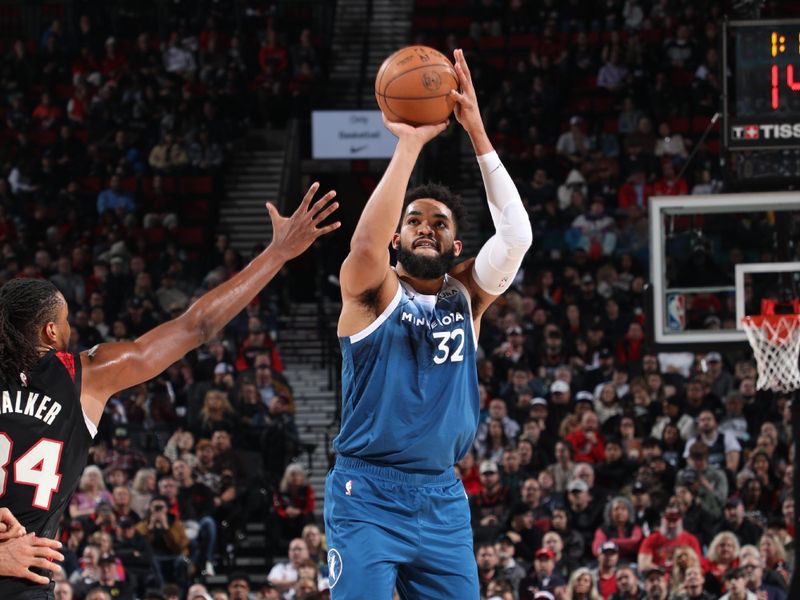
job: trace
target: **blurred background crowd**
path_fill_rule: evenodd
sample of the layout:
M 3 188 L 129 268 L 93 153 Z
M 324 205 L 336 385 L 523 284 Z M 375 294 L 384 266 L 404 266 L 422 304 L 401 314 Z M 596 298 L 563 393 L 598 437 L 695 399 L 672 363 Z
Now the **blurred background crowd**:
M 647 344 L 648 197 L 722 191 L 718 131 L 713 129 L 687 167 L 686 160 L 718 109 L 721 85 L 720 26 L 726 3 L 667 0 L 415 0 L 412 23 L 413 38 L 447 52 L 465 47 L 492 142 L 513 175 L 529 210 L 536 240 L 513 289 L 487 311 L 480 335 L 481 422 L 473 449 L 456 467 L 469 495 L 482 597 L 510 600 L 783 598 L 794 563 L 791 436 L 787 397 L 756 391 L 753 356 L 687 352 L 655 353 Z M 230 247 L 227 231 L 216 228 L 227 163 L 252 128 L 279 129 L 321 103 L 328 70 L 326 32 L 310 29 L 306 3 L 169 0 L 155 14 L 134 5 L 73 2 L 69 11 L 42 13 L 39 36 L 18 38 L 5 28 L 0 67 L 0 282 L 16 276 L 49 278 L 65 294 L 74 320 L 71 349 L 81 351 L 102 342 L 131 339 L 183 311 L 194 299 L 238 271 L 248 258 Z M 327 567 L 319 504 L 301 459 L 306 447 L 293 418 L 299 402 L 281 359 L 281 318 L 291 311 L 293 275 L 289 268 L 217 337 L 149 382 L 112 398 L 61 532 L 67 557 L 57 599 L 229 600 L 326 597 Z M 460 187 L 451 157 L 461 140 L 454 126 L 431 145 L 421 174 Z M 261 573 L 240 573 L 250 523 L 263 523 L 267 566 Z M 715 328 L 732 316 L 721 306 L 704 317 L 703 327 Z M 473 219 L 479 232 L 489 231 L 488 214 Z M 375 179 L 359 177 L 365 199 Z

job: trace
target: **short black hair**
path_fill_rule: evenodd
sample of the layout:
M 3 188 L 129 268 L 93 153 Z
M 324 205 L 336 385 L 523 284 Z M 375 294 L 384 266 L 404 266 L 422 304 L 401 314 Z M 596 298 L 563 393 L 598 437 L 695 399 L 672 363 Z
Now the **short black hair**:
M 432 199 L 440 202 L 449 208 L 452 214 L 456 227 L 456 237 L 462 236 L 465 230 L 469 228 L 469 220 L 461 196 L 453 192 L 447 187 L 439 183 L 428 182 L 408 190 L 406 193 L 403 206 L 403 216 L 410 203 L 416 200 L 426 198 Z

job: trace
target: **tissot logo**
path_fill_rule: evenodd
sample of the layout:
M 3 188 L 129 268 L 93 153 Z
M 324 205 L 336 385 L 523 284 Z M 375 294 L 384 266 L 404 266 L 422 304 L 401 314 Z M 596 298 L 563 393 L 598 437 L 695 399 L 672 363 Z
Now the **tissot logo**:
M 756 124 L 732 125 L 730 129 L 731 136 L 734 140 L 745 141 L 756 140 L 760 141 L 773 140 L 783 140 L 800 139 L 800 123 L 762 123 Z

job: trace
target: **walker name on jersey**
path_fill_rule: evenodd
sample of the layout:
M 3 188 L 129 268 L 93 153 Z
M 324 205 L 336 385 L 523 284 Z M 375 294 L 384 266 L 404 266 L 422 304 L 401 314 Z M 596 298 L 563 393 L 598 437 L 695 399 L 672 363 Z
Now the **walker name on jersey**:
M 435 329 L 440 326 L 446 326 L 463 321 L 466 319 L 461 312 L 450 313 L 434 321 L 430 321 L 424 317 L 420 317 L 408 312 L 403 311 L 401 317 L 401 322 L 407 322 L 415 326 L 419 326 L 426 327 L 430 329 Z
M 0 415 L 11 414 L 20 414 L 33 417 L 42 421 L 51 426 L 55 418 L 62 410 L 61 404 L 57 402 L 53 402 L 49 396 L 31 392 L 16 391 L 14 395 L 8 391 L 2 391 L 2 398 L 0 402 Z

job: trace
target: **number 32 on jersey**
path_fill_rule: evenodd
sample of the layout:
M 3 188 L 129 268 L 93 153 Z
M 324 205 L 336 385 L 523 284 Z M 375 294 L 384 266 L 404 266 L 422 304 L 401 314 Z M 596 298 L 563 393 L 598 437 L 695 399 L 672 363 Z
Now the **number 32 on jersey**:
M 463 351 L 465 336 L 463 328 L 457 328 L 452 330 L 436 332 L 432 333 L 432 337 L 439 341 L 433 360 L 437 364 L 444 364 L 448 359 L 452 362 L 460 362 L 464 360 Z
M 13 463 L 13 479 L 15 483 L 33 486 L 35 490 L 32 506 L 45 510 L 49 510 L 52 496 L 59 488 L 61 480 L 61 475 L 58 471 L 64 443 L 47 438 L 42 438 Z M 13 443 L 9 436 L 4 432 L 0 432 L 0 498 L 5 494 L 9 472 L 8 464 L 10 461 Z

